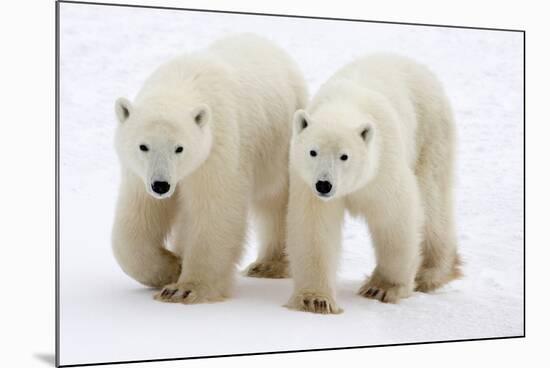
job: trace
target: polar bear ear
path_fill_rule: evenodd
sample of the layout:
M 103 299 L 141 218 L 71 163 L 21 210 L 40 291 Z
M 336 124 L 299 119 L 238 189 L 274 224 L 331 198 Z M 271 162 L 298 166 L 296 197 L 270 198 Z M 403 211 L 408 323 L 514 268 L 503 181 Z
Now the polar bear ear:
M 201 128 L 205 126 L 210 120 L 211 115 L 211 111 L 208 105 L 204 104 L 201 104 L 195 108 L 191 111 L 191 115 L 195 123 Z
M 115 110 L 118 120 L 120 123 L 124 123 L 130 116 L 132 108 L 131 103 L 130 101 L 125 98 L 121 98 L 116 99 L 115 106 Z
M 369 142 L 371 139 L 374 133 L 374 131 L 373 127 L 369 124 L 363 124 L 359 129 L 359 134 L 362 139 L 366 142 Z
M 295 112 L 293 119 L 293 131 L 294 135 L 298 135 L 299 134 L 310 125 L 310 120 L 309 116 L 305 110 L 301 109 Z

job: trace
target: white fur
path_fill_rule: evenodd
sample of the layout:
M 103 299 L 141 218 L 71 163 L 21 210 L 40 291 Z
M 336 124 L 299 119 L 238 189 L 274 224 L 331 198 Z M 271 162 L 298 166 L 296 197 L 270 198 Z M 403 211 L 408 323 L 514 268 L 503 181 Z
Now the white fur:
M 193 303 L 221 300 L 229 295 L 236 263 L 239 259 L 245 237 L 247 213 L 250 204 L 258 218 L 263 246 L 258 259 L 249 272 L 250 276 L 283 277 L 287 273 L 284 254 L 286 205 L 288 200 L 288 150 L 293 112 L 304 106 L 306 98 L 305 84 L 296 66 L 284 52 L 267 40 L 251 35 L 238 35 L 218 41 L 203 51 L 179 57 L 159 67 L 146 81 L 133 103 L 120 98 L 115 105 L 119 123 L 116 136 L 116 147 L 122 167 L 122 179 L 113 234 L 113 248 L 117 260 L 126 273 L 143 284 L 157 287 L 166 286 L 156 297 L 163 301 Z M 162 195 L 151 190 L 154 180 L 170 183 L 170 190 Z M 165 248 L 169 234 L 176 253 Z M 264 270 L 276 267 L 279 271 L 275 275 Z M 138 148 L 145 144 L 149 150 L 145 153 Z M 178 154 L 175 150 L 181 146 L 184 150 Z
M 388 302 L 395 302 L 410 295 L 415 287 L 424 291 L 432 290 L 459 275 L 452 202 L 453 167 L 455 138 L 453 116 L 442 88 L 434 75 L 424 67 L 404 58 L 393 55 L 374 55 L 357 60 L 341 69 L 323 85 L 306 110 L 298 110 L 295 115 L 290 157 L 290 192 L 287 245 L 296 290 L 287 305 L 292 308 L 323 313 L 337 313 L 341 310 L 335 302 L 335 279 L 341 240 L 341 228 L 345 210 L 366 220 L 374 243 L 377 262 L 376 269 L 360 290 L 360 295 Z M 328 193 L 318 192 L 317 181 L 328 181 L 333 185 Z

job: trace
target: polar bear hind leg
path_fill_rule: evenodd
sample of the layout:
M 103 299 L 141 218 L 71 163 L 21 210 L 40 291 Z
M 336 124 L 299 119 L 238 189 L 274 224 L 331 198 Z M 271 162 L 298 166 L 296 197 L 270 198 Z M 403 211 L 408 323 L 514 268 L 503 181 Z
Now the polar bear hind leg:
M 253 204 L 253 209 L 257 222 L 259 234 L 260 248 L 258 259 L 246 268 L 245 273 L 248 277 L 270 278 L 289 278 L 289 266 L 287 257 L 285 252 L 286 234 L 286 217 L 288 198 L 288 187 L 286 184 L 279 192 L 272 196 L 256 200 Z
M 418 179 L 425 213 L 424 238 L 421 247 L 423 260 L 416 277 L 416 290 L 424 292 L 432 291 L 457 278 L 461 277 L 462 273 L 460 269 L 461 261 L 457 251 L 457 245 L 453 204 L 453 181 L 454 141 L 453 123 L 452 118 L 444 118 L 438 130 L 440 134 L 447 134 L 447 139 L 435 140 L 424 146 L 420 154 L 416 175 Z

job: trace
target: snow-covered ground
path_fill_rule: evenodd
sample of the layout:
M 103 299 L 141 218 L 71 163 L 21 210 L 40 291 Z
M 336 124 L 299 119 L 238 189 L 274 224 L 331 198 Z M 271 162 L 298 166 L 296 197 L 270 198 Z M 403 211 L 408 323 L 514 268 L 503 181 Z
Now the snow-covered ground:
M 61 77 L 60 81 L 61 115 L 61 282 L 60 358 L 62 364 L 275 351 L 522 335 L 523 329 L 523 174 L 522 35 L 518 33 L 333 21 L 61 4 Z M 374 268 L 374 257 L 365 225 L 350 218 L 346 220 L 343 258 L 341 263 L 339 299 L 344 314 L 328 316 L 296 312 L 282 308 L 291 292 L 291 281 L 239 278 L 233 299 L 219 304 L 195 305 L 165 304 L 152 300 L 153 290 L 144 288 L 123 274 L 111 254 L 110 235 L 119 178 L 118 162 L 112 145 L 115 127 L 114 102 L 118 96 L 133 97 L 146 76 L 160 63 L 182 52 L 198 49 L 227 34 L 249 31 L 269 37 L 291 53 L 303 71 L 312 93 L 338 68 L 366 52 L 391 51 L 407 55 L 430 66 L 441 77 L 456 111 L 459 138 L 456 202 L 460 249 L 465 261 L 465 277 L 430 295 L 417 293 L 397 305 L 387 305 L 355 295 L 364 277 Z M 256 242 L 252 231 L 243 267 L 254 258 Z

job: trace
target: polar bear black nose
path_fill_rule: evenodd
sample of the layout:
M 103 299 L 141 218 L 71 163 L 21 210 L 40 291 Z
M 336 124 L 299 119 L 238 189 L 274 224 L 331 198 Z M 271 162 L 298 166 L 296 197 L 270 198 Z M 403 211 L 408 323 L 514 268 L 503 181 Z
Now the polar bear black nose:
M 315 186 L 317 191 L 321 194 L 326 194 L 330 192 L 332 188 L 332 184 L 328 181 L 317 181 L 316 185 Z
M 159 194 L 163 194 L 167 193 L 170 189 L 170 185 L 168 182 L 162 181 L 154 181 L 152 184 L 152 189 L 155 193 Z

